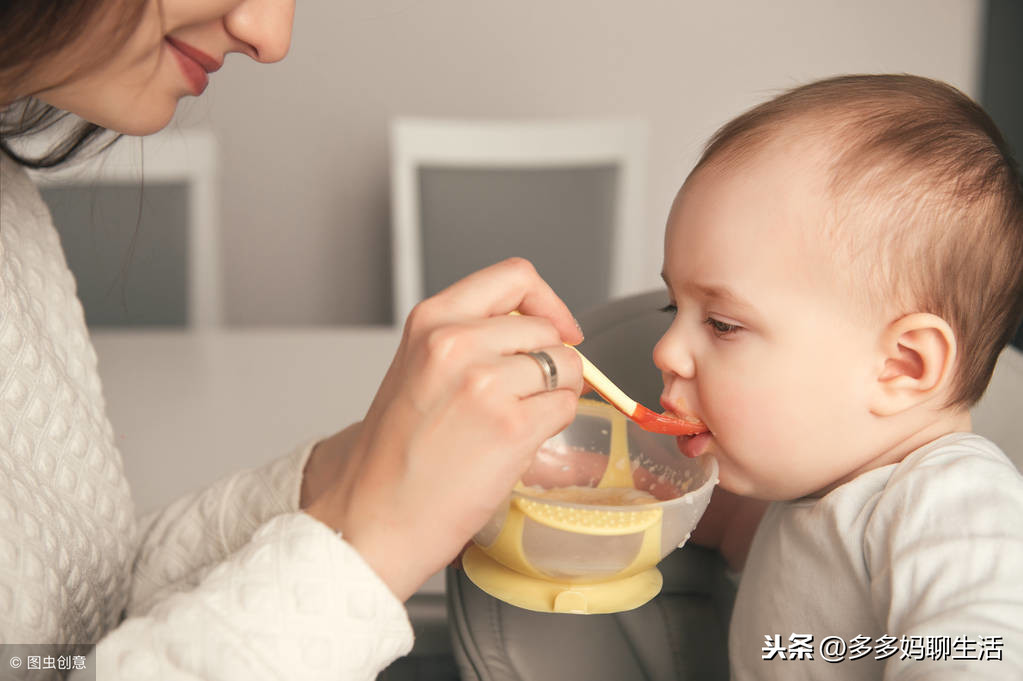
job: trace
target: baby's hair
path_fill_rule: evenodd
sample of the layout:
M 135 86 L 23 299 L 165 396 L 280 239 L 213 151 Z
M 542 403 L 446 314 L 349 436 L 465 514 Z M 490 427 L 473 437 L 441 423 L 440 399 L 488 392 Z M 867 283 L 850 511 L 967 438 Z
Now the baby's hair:
M 958 357 L 947 406 L 969 408 L 980 398 L 988 384 L 1000 351 L 1012 338 L 1023 316 L 1023 195 L 1018 168 L 1000 131 L 981 107 L 951 85 L 911 75 L 856 75 L 831 78 L 795 88 L 746 112 L 722 127 L 711 139 L 693 172 L 705 166 L 726 167 L 741 163 L 780 138 L 825 140 L 830 152 L 828 186 L 833 212 L 821 227 L 821 235 L 833 237 L 836 253 L 848 257 L 851 290 L 861 292 L 863 302 L 896 318 L 914 312 L 930 312 L 944 319 L 956 334 Z

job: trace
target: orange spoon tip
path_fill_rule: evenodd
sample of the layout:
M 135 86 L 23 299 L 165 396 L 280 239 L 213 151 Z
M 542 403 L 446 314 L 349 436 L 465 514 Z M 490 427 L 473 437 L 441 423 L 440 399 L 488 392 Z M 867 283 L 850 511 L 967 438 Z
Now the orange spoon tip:
M 693 435 L 705 432 L 709 429 L 700 421 L 695 419 L 691 420 L 681 418 L 671 414 L 659 414 L 638 403 L 637 407 L 631 417 L 635 422 L 646 430 L 671 435 Z
M 697 419 L 688 420 L 669 414 L 657 414 L 629 397 L 583 355 L 576 349 L 583 366 L 583 378 L 603 398 L 645 430 L 652 432 L 674 435 L 692 435 L 708 431 L 707 427 Z

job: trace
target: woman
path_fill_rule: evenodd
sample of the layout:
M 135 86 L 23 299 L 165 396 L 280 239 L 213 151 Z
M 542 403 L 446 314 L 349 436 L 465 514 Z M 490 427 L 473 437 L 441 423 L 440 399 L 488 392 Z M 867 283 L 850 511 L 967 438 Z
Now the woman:
M 150 134 L 168 124 L 181 97 L 201 94 L 228 52 L 241 52 L 262 63 L 281 60 L 288 50 L 295 0 L 20 0 L 0 7 L 0 642 L 78 643 L 95 641 L 99 679 L 369 678 L 411 648 L 412 636 L 402 603 L 432 574 L 453 558 L 513 486 L 540 443 L 570 422 L 582 381 L 578 359 L 561 343 L 581 341 L 581 333 L 565 306 L 525 261 L 510 260 L 477 273 L 419 305 L 410 316 L 394 360 L 364 420 L 259 469 L 237 474 L 137 522 L 119 455 L 114 445 L 80 305 L 47 211 L 20 165 L 55 165 L 77 153 L 101 128 L 132 135 Z M 91 125 L 43 158 L 26 158 L 10 148 L 13 137 L 29 135 L 50 119 L 44 105 L 75 113 Z M 544 351 L 555 361 L 558 383 L 552 386 L 544 363 L 522 353 Z

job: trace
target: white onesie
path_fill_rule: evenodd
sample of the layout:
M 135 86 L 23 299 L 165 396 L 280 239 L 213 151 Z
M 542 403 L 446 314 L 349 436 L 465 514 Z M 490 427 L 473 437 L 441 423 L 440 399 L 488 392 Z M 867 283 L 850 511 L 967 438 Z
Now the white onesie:
M 953 433 L 916 450 L 899 463 L 871 470 L 820 498 L 772 503 L 757 530 L 741 582 L 732 618 L 729 645 L 733 679 L 857 679 L 928 679 L 1023 679 L 1023 477 L 995 444 L 972 433 Z

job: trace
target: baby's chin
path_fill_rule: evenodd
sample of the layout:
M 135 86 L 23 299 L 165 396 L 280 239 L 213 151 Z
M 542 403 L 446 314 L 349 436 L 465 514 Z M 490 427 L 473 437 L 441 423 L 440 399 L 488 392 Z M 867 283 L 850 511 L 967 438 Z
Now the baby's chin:
M 742 474 L 723 462 L 722 457 L 718 457 L 719 467 L 719 487 L 736 495 L 768 502 L 780 501 L 790 501 L 802 498 L 813 497 L 822 488 L 816 483 L 794 484 L 791 479 L 767 478 Z

